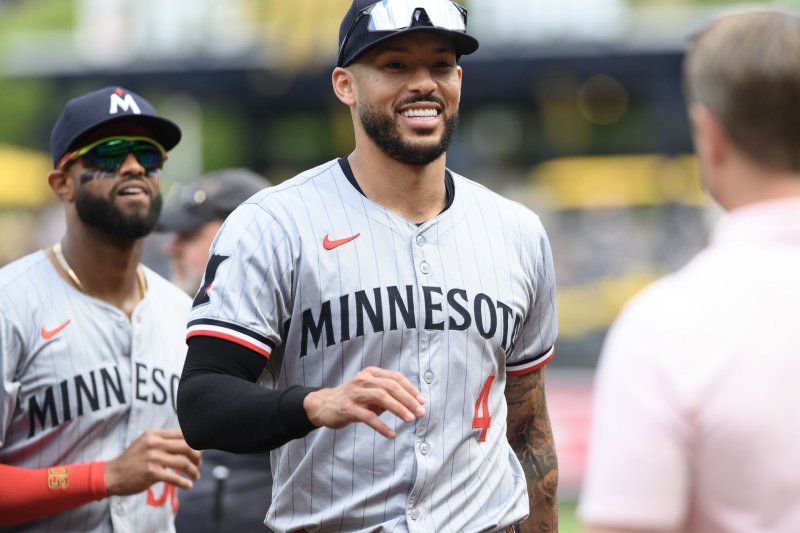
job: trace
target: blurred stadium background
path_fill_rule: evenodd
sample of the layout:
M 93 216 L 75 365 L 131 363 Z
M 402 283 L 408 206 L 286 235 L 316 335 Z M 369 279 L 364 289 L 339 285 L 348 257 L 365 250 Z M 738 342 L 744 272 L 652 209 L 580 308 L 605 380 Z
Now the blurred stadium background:
M 648 282 L 683 265 L 706 242 L 709 225 L 719 213 L 700 190 L 680 84 L 680 64 L 687 38 L 714 14 L 750 3 L 704 0 L 463 0 L 470 11 L 470 28 L 482 43 L 478 53 L 461 61 L 465 71 L 460 132 L 447 157 L 449 167 L 533 208 L 542 217 L 553 244 L 558 284 L 560 334 L 555 361 L 548 367 L 548 396 L 561 469 L 562 532 L 578 531 L 573 512 L 584 466 L 593 372 L 606 329 L 626 300 Z M 226 166 L 249 166 L 276 183 L 321 162 L 346 153 L 353 146 L 349 113 L 332 95 L 329 82 L 337 47 L 338 24 L 350 0 L 0 0 L 0 265 L 56 241 L 64 228 L 61 209 L 47 185 L 49 131 L 67 98 L 106 85 L 121 85 L 147 96 L 161 112 L 180 123 L 185 138 L 172 154 L 163 178 L 166 189 L 206 171 Z M 150 236 L 144 261 L 166 275 L 162 235 Z M 767 3 L 783 7 L 800 7 L 798 0 Z

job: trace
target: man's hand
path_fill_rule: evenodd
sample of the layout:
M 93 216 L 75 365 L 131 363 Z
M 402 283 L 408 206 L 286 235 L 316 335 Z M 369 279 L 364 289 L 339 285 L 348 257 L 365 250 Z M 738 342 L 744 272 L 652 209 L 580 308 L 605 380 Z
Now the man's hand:
M 400 373 L 375 367 L 368 367 L 361 371 L 348 381 L 334 388 L 324 388 L 308 394 L 305 398 L 303 404 L 310 421 L 315 425 L 338 429 L 355 422 L 363 422 L 387 438 L 394 438 L 397 434 L 378 418 L 385 411 L 389 411 L 406 422 L 410 423 L 426 414 L 423 408 L 424 399 L 420 392 Z
M 193 484 L 191 480 L 180 475 L 180 472 L 194 480 L 199 479 L 200 452 L 188 447 L 179 429 L 153 429 L 145 432 L 136 440 L 117 458 L 106 463 L 105 468 L 105 479 L 108 495 L 131 495 L 144 491 L 155 483 L 163 481 L 183 489 L 190 489 Z

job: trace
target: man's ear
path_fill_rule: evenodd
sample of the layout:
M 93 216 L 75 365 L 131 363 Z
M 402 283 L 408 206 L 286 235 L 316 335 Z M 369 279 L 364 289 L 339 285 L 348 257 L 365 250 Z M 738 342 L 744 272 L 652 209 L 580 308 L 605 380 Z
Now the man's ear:
M 356 101 L 354 86 L 354 79 L 352 70 L 348 68 L 336 67 L 332 74 L 332 82 L 334 93 L 340 101 L 346 105 L 351 106 L 355 105 Z
M 732 146 L 727 133 L 720 122 L 714 115 L 708 107 L 702 104 L 695 103 L 690 106 L 689 115 L 692 122 L 694 139 L 697 152 L 709 163 L 717 166 L 728 157 Z
M 48 177 L 48 183 L 52 190 L 64 201 L 68 202 L 74 200 L 74 183 L 67 171 L 60 169 L 54 169 L 49 172 Z

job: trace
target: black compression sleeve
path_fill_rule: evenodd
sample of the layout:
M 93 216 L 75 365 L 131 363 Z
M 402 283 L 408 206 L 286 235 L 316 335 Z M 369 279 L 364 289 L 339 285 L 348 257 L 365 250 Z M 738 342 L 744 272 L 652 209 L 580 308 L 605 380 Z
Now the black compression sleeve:
M 264 357 L 236 343 L 211 337 L 193 337 L 189 342 L 187 355 L 178 391 L 177 412 L 181 428 L 188 444 L 195 449 L 213 448 L 236 453 L 251 453 L 262 452 L 279 447 L 290 440 L 303 437 L 316 427 L 308 419 L 303 406 L 304 396 L 317 389 L 296 386 L 280 390 L 267 389 L 255 383 L 266 363 Z

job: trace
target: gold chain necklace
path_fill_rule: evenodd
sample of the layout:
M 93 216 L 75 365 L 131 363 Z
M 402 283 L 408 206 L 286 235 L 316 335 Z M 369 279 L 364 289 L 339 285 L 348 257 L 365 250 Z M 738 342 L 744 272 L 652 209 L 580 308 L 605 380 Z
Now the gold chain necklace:
M 67 262 L 62 252 L 61 242 L 59 241 L 53 245 L 52 250 L 57 261 L 61 268 L 80 291 L 89 294 L 79 279 L 74 271 Z M 142 268 L 138 265 L 137 270 L 137 281 L 143 299 L 147 291 L 147 285 L 144 273 Z

